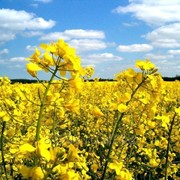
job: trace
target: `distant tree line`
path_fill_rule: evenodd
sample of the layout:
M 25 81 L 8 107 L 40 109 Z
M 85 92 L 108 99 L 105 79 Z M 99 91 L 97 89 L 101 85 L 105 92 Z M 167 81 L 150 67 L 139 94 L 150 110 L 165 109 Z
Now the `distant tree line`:
M 166 81 L 172 81 L 179 80 L 180 82 L 180 76 L 176 75 L 176 77 L 163 77 L 163 80 Z
M 29 79 L 11 79 L 11 84 L 17 83 L 28 84 L 34 83 L 45 82 L 45 80 L 39 80 L 41 81 Z
M 37 81 L 39 80 L 25 79 L 11 79 L 11 83 L 13 84 L 19 82 L 17 83 L 27 84 L 34 83 L 45 82 L 45 80 Z M 172 81 L 179 80 L 180 82 L 180 76 L 178 75 L 174 76 L 176 77 L 162 77 L 164 81 Z M 100 78 L 97 80 L 101 82 L 106 81 L 116 81 L 113 79 L 108 79 Z M 93 82 L 94 80 L 95 79 L 91 79 L 87 81 Z

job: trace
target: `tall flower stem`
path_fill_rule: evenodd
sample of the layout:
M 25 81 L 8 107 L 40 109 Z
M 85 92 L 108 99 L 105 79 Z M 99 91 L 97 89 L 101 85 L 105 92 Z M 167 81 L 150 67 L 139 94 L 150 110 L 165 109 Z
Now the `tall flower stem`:
M 175 113 L 172 120 L 170 128 L 168 134 L 168 142 L 166 152 L 166 156 L 165 171 L 165 178 L 163 179 L 167 180 L 168 176 L 167 172 L 168 166 L 168 161 L 170 146 L 171 140 L 171 136 L 172 130 L 176 115 L 176 113 Z
M 109 157 L 110 157 L 113 145 L 117 132 L 117 131 L 122 120 L 126 113 L 124 112 L 119 115 L 118 116 L 117 120 L 113 129 L 110 141 L 110 143 L 108 151 L 106 158 L 106 161 L 104 167 L 103 173 L 101 179 L 102 180 L 104 180 L 106 173 L 106 172 L 108 165 L 109 161 Z M 145 81 L 147 78 L 148 77 L 144 77 L 143 79 L 134 90 L 131 95 L 131 97 L 129 101 L 127 103 L 126 101 L 126 106 L 128 106 L 128 105 L 136 93 L 137 91 Z
M 6 163 L 4 157 L 4 141 L 3 143 L 4 139 L 4 134 L 6 123 L 7 122 L 3 121 L 2 126 L 1 136 L 0 141 L 1 154 L 3 167 L 6 178 L 6 180 L 8 180 L 6 168 L 6 164 L 4 163 Z
M 58 70 L 58 66 L 55 67 L 57 68 L 55 68 L 53 73 L 52 74 L 47 86 L 44 93 L 43 97 L 41 101 L 39 113 L 37 121 L 36 132 L 36 141 L 39 141 L 40 137 L 40 133 L 41 127 L 42 117 L 44 109 L 46 99 L 47 95 L 48 92 L 53 80 L 55 77 Z

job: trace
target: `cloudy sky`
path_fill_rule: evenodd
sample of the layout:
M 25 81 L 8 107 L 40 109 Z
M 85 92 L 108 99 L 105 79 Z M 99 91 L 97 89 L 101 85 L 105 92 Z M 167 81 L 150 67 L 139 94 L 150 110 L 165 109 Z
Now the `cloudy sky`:
M 95 73 L 94 77 L 109 78 L 113 78 L 116 73 L 129 67 L 134 67 L 135 59 L 150 59 L 159 68 L 159 72 L 164 76 L 173 76 L 180 75 L 180 0 L 0 0 L 0 76 L 7 76 L 12 79 L 17 78 L 31 78 L 26 71 L 26 57 L 30 56 L 33 52 L 35 47 L 42 43 L 48 43 L 62 38 L 72 46 L 76 48 L 78 55 L 81 57 L 83 66 L 92 65 L 95 69 Z M 47 74 L 40 74 L 40 78 L 46 79 Z

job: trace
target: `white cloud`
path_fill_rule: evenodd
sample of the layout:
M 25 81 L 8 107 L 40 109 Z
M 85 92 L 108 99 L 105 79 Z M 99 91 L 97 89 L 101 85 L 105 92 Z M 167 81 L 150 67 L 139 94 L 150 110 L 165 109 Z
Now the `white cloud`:
M 57 41 L 58 39 L 62 39 L 66 41 L 71 39 L 69 38 L 71 37 L 66 36 L 63 32 L 51 32 L 53 33 L 49 33 L 44 35 L 40 37 L 40 40 L 47 41 Z
M 9 61 L 12 62 L 25 62 L 25 57 L 12 57 L 14 58 L 10 58 Z
M 79 38 L 98 39 L 104 39 L 105 37 L 105 35 L 103 31 L 93 30 L 74 29 L 70 29 L 72 30 L 66 30 L 63 32 L 54 32 L 43 35 L 40 39 L 40 40 L 55 41 L 61 38 L 65 40 L 69 40 L 73 38 L 77 39 Z
M 180 49 L 176 49 L 178 50 L 168 50 L 168 53 L 174 55 L 180 55 Z
M 179 12 L 180 6 L 180 0 L 158 0 L 160 1 L 154 0 L 130 0 L 130 4 L 126 6 L 120 6 L 113 10 L 113 12 L 120 13 L 132 13 L 133 16 L 138 19 L 143 21 L 148 24 L 153 25 L 162 25 L 166 23 L 169 23 L 176 22 L 180 21 L 180 10 Z
M 105 62 L 112 62 L 110 63 L 121 61 L 123 58 L 119 56 L 117 56 L 111 53 L 96 53 L 98 54 L 94 54 L 82 55 L 81 57 L 83 66 L 90 66 L 95 67 L 97 64 Z
M 20 11 L 12 9 L 0 9 L 0 31 L 1 35 L 0 38 L 0 42 L 4 42 L 9 41 L 15 39 L 16 35 L 16 34 L 21 33 L 24 31 L 34 31 L 52 28 L 55 24 L 55 21 L 51 20 L 44 20 L 43 18 L 39 17 L 38 18 L 35 14 L 26 12 L 27 11 Z
M 134 44 L 130 45 L 119 45 L 117 49 L 118 51 L 123 52 L 147 52 L 152 50 L 153 48 L 151 45 L 147 44 Z
M 175 56 L 172 55 L 167 54 L 169 55 L 166 54 L 161 55 L 163 54 L 157 54 L 149 53 L 145 55 L 145 58 L 147 58 L 151 60 L 166 60 L 171 59 Z
M 94 54 L 86 56 L 86 59 L 94 61 L 95 60 L 97 60 L 101 62 L 104 61 L 119 61 L 123 59 L 122 57 L 113 55 L 112 53 L 102 53 L 98 54 Z
M 158 71 L 163 75 L 161 76 L 166 76 L 171 77 L 169 76 L 174 77 L 176 75 L 178 75 L 180 71 L 179 70 L 179 59 L 175 60 L 177 61 L 174 61 L 170 60 L 172 61 L 166 60 L 160 60 L 155 62 L 156 66 L 159 70 Z M 168 76 L 167 74 L 168 71 Z M 172 71 L 169 71 L 170 70 Z
M 21 10 L 23 11 L 19 11 L 12 9 L 0 9 L 0 28 L 6 30 L 13 31 L 26 30 L 43 29 L 47 29 L 52 28 L 55 24 L 56 23 L 52 20 L 49 20 L 47 21 L 40 17 L 36 17 L 35 14 L 26 12 L 27 11 Z
M 0 50 L 0 55 L 8 54 L 9 52 L 9 50 L 5 48 L 6 49 Z
M 0 29 L 0 43 L 3 42 L 9 41 L 15 39 L 15 33 L 6 31 L 4 31 Z
M 27 32 L 23 32 L 22 35 L 26 37 L 30 37 L 39 36 L 43 34 L 43 32 L 39 31 L 25 31 Z
M 105 35 L 103 31 L 93 30 L 89 30 L 77 29 L 74 29 L 70 30 L 66 30 L 64 31 L 64 35 L 67 35 L 68 37 L 75 38 L 90 38 L 88 39 L 92 38 L 99 39 L 104 39 L 105 37 Z
M 47 29 L 52 28 L 55 24 L 56 23 L 52 20 L 47 21 L 40 17 L 38 18 L 34 18 L 30 20 L 27 24 L 26 30 L 27 29 L 35 30 L 38 29 Z
M 26 50 L 30 51 L 34 51 L 36 47 L 37 46 L 27 45 L 26 48 Z
M 100 40 L 94 39 L 72 39 L 74 40 L 70 40 L 69 43 L 71 46 L 77 49 L 77 51 L 81 52 L 82 51 L 98 50 L 105 49 L 107 47 L 106 43 Z
M 158 28 L 147 34 L 146 37 L 147 40 L 151 41 L 151 42 L 154 46 L 167 48 L 171 48 L 180 47 L 180 23 L 172 23 L 174 24 L 165 25 Z
M 105 38 L 105 35 L 103 31 L 95 30 L 74 29 L 69 29 L 71 30 L 66 30 L 62 32 L 54 32 L 46 34 L 40 37 L 40 40 L 47 41 L 57 41 L 58 39 L 62 39 L 66 41 L 79 52 L 86 51 L 94 50 L 98 50 L 105 49 L 108 45 L 104 42 L 101 40 Z M 112 47 L 112 42 L 111 45 Z

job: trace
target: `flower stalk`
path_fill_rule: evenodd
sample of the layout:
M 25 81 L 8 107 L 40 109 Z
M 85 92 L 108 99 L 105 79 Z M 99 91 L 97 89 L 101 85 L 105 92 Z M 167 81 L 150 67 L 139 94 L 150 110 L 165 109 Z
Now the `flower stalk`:
M 2 126 L 1 136 L 0 141 L 0 146 L 2 161 L 3 167 L 6 179 L 7 180 L 8 180 L 7 172 L 6 168 L 6 164 L 4 156 L 4 133 L 6 125 L 6 121 L 3 121 Z
M 110 143 L 108 151 L 106 158 L 106 161 L 104 166 L 103 173 L 101 179 L 102 180 L 104 180 L 106 173 L 107 168 L 108 166 L 109 160 L 111 153 L 113 145 L 117 132 L 118 129 L 120 124 L 121 123 L 123 118 L 126 114 L 127 113 L 123 112 L 119 114 L 118 113 L 118 117 L 115 125 L 112 132 Z M 134 96 L 138 90 L 146 80 L 147 78 L 147 76 L 142 79 L 142 80 L 135 89 L 132 93 L 131 96 L 130 100 L 126 102 L 126 106 L 128 106 L 128 105 L 131 101 Z
M 168 142 L 166 152 L 166 157 L 165 155 L 166 160 L 165 165 L 165 175 L 164 179 L 167 180 L 168 176 L 167 172 L 168 166 L 168 160 L 170 147 L 171 141 L 171 135 L 174 123 L 176 115 L 176 113 L 175 113 L 172 120 L 170 128 L 168 134 L 168 140 L 167 138 Z
M 40 137 L 41 122 L 42 120 L 44 108 L 47 95 L 48 92 L 53 80 L 55 77 L 58 70 L 58 66 L 57 65 L 53 73 L 52 74 L 50 79 L 46 88 L 42 99 L 41 102 L 39 113 L 37 122 L 36 131 L 36 141 L 39 141 Z

